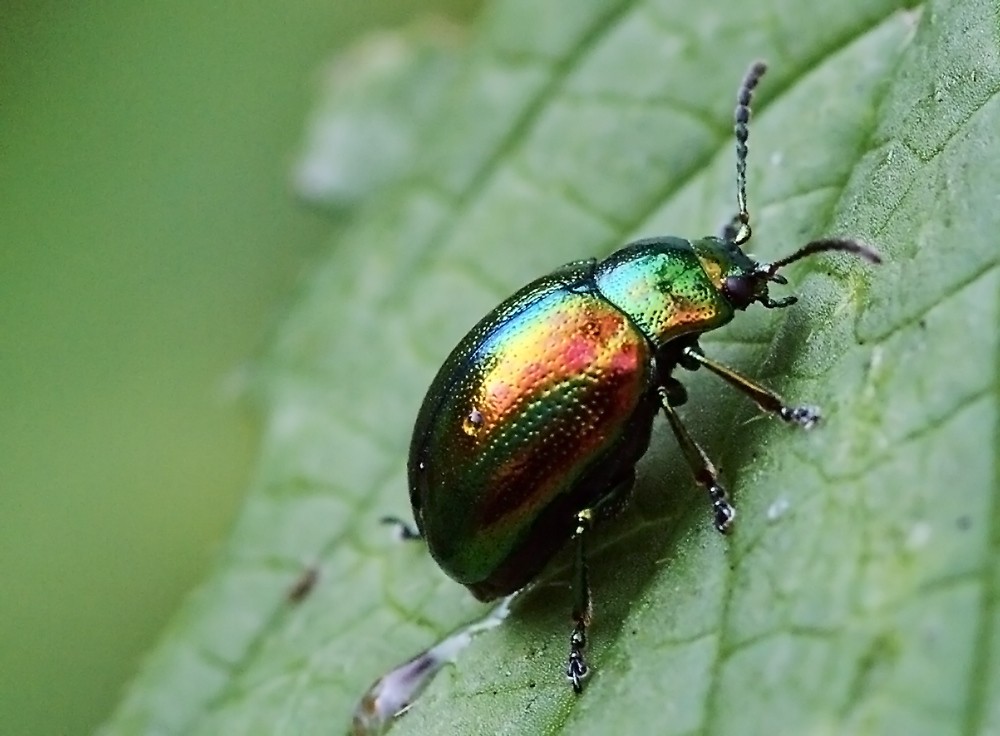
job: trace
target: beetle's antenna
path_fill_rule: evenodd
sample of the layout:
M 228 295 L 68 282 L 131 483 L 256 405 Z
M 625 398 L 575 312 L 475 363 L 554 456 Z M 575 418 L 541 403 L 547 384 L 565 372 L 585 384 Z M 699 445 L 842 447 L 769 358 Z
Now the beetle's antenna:
M 750 117 L 750 108 L 753 92 L 767 68 L 763 61 L 756 61 L 751 65 L 744 78 L 738 91 L 735 112 L 735 131 L 736 141 L 737 197 L 738 213 L 727 231 L 731 236 L 731 242 L 738 246 L 747 242 L 751 237 L 750 218 L 746 202 L 746 161 L 748 153 L 747 143 L 748 137 L 748 124 Z
M 828 238 L 812 241 L 790 255 L 766 265 L 762 270 L 767 276 L 769 281 L 773 281 L 777 283 L 785 283 L 784 278 L 776 274 L 778 270 L 798 260 L 821 252 L 832 251 L 839 251 L 854 254 L 874 264 L 879 264 L 883 261 L 881 254 L 865 244 L 851 239 Z

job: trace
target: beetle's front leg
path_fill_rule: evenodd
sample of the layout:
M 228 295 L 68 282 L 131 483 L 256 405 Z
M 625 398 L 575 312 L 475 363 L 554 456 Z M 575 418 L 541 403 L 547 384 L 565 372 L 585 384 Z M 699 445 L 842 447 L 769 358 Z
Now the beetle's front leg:
M 661 405 L 673 432 L 692 471 L 696 481 L 706 489 L 711 500 L 715 527 L 719 532 L 726 533 L 730 530 L 736 514 L 735 510 L 729 502 L 727 493 L 718 480 L 717 472 L 712 462 L 704 451 L 690 435 L 674 408 L 686 402 L 687 395 L 683 385 L 671 377 L 658 389 Z
M 592 602 L 589 584 L 586 547 L 590 535 L 596 523 L 605 521 L 619 513 L 628 502 L 635 482 L 635 469 L 631 468 L 624 472 L 610 490 L 594 505 L 577 513 L 575 519 L 575 526 L 571 538 L 575 544 L 572 579 L 574 601 L 572 615 L 574 626 L 570 639 L 570 652 L 566 675 L 576 693 L 582 692 L 582 682 L 590 673 L 584 655 L 587 643 L 586 630 L 590 623 L 592 612 Z
M 821 419 L 818 407 L 805 405 L 796 407 L 786 405 L 780 396 L 771 390 L 743 376 L 730 368 L 707 357 L 698 346 L 687 346 L 682 350 L 679 365 L 691 371 L 703 366 L 748 396 L 763 410 L 778 415 L 785 421 L 799 425 L 806 429 L 813 427 Z

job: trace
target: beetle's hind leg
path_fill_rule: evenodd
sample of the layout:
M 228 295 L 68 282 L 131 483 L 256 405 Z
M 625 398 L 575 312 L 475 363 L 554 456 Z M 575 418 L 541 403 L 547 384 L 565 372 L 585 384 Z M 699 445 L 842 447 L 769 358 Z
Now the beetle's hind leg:
M 577 513 L 572 538 L 575 545 L 572 578 L 573 600 L 572 616 L 574 627 L 570 639 L 570 651 L 566 675 L 577 695 L 583 691 L 583 681 L 591 672 L 584 655 L 587 643 L 587 628 L 590 624 L 592 612 L 592 600 L 588 577 L 587 548 L 589 538 L 596 523 L 612 517 L 619 513 L 629 499 L 635 479 L 634 468 L 594 505 Z
M 572 613 L 574 628 L 570 638 L 570 651 L 566 675 L 576 694 L 582 692 L 582 682 L 589 674 L 589 668 L 584 657 L 584 651 L 586 647 L 586 629 L 590 622 L 592 611 L 592 601 L 588 578 L 586 555 L 587 541 L 594 526 L 594 509 L 588 508 L 576 513 L 576 524 L 573 534 L 575 545 L 572 580 L 573 595 L 574 599 Z
M 394 532 L 398 539 L 405 541 L 421 540 L 422 536 L 419 530 L 402 519 L 398 517 L 390 515 L 385 515 L 378 520 L 380 524 L 393 527 Z
M 673 432 L 679 443 L 696 481 L 706 489 L 711 500 L 715 527 L 720 533 L 726 533 L 731 529 L 736 513 L 729 501 L 727 492 L 719 482 L 717 472 L 713 464 L 705 452 L 691 436 L 674 408 L 686 402 L 687 394 L 682 384 L 671 377 L 658 389 L 661 405 Z

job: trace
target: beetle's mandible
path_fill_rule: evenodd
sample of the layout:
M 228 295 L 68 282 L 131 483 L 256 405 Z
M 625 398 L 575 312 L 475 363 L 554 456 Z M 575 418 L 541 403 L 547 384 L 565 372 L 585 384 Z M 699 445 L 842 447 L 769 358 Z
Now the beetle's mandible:
M 596 522 L 622 508 L 635 481 L 635 465 L 648 447 L 654 416 L 663 411 L 698 482 L 708 492 L 716 529 L 727 532 L 736 514 L 709 458 L 690 435 L 675 410 L 687 396 L 673 372 L 704 367 L 744 393 L 766 411 L 806 428 L 820 416 L 815 408 L 788 406 L 777 394 L 704 355 L 698 337 L 731 321 L 737 312 L 757 302 L 770 309 L 791 306 L 795 297 L 771 298 L 768 285 L 788 283 L 779 271 L 792 262 L 825 251 L 842 251 L 879 263 L 878 253 L 853 239 L 828 238 L 812 241 L 786 257 L 770 263 L 757 262 L 742 252 L 752 233 L 746 201 L 746 158 L 751 96 L 766 68 L 760 61 L 752 65 L 739 87 L 735 117 L 738 212 L 720 235 L 691 241 L 671 236 L 645 239 L 624 246 L 606 259 L 575 261 L 525 286 L 481 320 L 447 358 L 430 387 L 416 419 L 408 460 L 410 498 L 417 528 L 439 566 L 483 601 L 514 592 L 532 581 L 570 539 L 575 546 L 572 620 L 566 676 L 578 693 L 589 670 L 584 656 L 591 606 L 586 559 L 587 543 Z

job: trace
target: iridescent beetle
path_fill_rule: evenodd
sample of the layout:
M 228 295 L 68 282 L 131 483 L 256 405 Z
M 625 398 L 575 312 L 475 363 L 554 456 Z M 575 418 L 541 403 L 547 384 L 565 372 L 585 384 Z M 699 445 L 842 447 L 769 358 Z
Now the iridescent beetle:
M 587 576 L 586 545 L 594 523 L 622 508 L 635 481 L 635 465 L 648 448 L 654 416 L 663 410 L 697 482 L 708 491 L 717 530 L 728 532 L 736 514 L 709 458 L 689 434 L 675 410 L 687 400 L 683 385 L 672 375 L 676 368 L 693 370 L 704 367 L 746 394 L 764 410 L 808 429 L 820 418 L 816 408 L 787 406 L 775 393 L 705 356 L 698 343 L 699 335 L 723 326 L 756 301 L 770 309 L 794 305 L 795 297 L 771 299 L 768 284 L 787 284 L 778 271 L 792 262 L 825 251 L 845 251 L 879 263 L 878 253 L 851 239 L 819 239 L 772 263 L 756 263 L 741 250 L 752 236 L 746 202 L 746 158 L 751 96 L 766 68 L 760 61 L 751 66 L 738 91 L 735 119 L 738 211 L 721 236 L 691 241 L 669 235 L 629 243 L 605 260 L 575 261 L 525 286 L 482 319 L 451 353 L 429 388 L 416 420 L 408 461 L 410 496 L 418 533 L 399 523 L 406 536 L 422 536 L 437 563 L 483 602 L 511 593 L 531 582 L 570 538 L 575 543 L 573 623 L 566 675 L 577 693 L 589 670 L 583 655 L 592 605 Z

